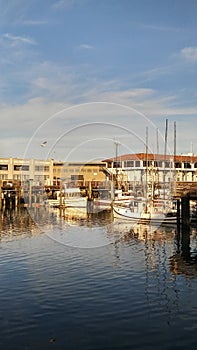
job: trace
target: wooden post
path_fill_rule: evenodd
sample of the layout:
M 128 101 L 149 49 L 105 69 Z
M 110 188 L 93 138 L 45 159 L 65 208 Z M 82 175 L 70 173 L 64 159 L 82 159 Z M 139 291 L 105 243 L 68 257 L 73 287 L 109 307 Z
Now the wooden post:
M 61 218 L 62 216 L 62 180 L 60 180 L 60 184 L 59 189 L 60 187 L 59 201 L 60 216 Z
M 190 200 L 188 195 L 184 197 L 182 197 L 181 202 L 181 212 L 182 230 L 182 235 L 190 232 Z
M 2 210 L 2 186 L 0 181 L 0 210 Z
M 177 227 L 179 234 L 180 232 L 180 199 L 177 199 Z
M 183 197 L 182 198 L 182 211 L 181 209 L 182 215 L 182 225 L 181 244 L 181 248 L 182 254 L 184 258 L 186 261 L 190 261 L 190 198 L 188 194 L 187 196 Z
M 32 181 L 34 180 L 30 179 L 29 180 L 29 207 L 33 206 L 32 205 Z

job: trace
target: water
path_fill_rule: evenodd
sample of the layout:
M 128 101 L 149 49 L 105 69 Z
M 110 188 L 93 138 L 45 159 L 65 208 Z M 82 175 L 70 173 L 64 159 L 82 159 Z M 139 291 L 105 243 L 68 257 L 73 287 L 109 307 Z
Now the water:
M 1 213 L 0 226 L 1 233 L 0 256 L 0 349 L 12 350 L 35 349 L 79 350 L 138 349 L 196 349 L 197 341 L 197 267 L 196 263 L 197 245 L 197 228 L 191 230 L 189 245 L 184 246 L 175 228 L 151 228 L 144 226 L 138 226 L 133 229 L 127 222 L 114 221 L 110 214 L 96 214 L 76 221 L 74 217 L 60 217 L 58 210 L 46 210 L 39 208 L 30 214 L 26 211 Z M 76 247 L 76 238 L 83 234 L 83 239 Z M 94 239 L 94 235 L 102 235 L 102 240 Z

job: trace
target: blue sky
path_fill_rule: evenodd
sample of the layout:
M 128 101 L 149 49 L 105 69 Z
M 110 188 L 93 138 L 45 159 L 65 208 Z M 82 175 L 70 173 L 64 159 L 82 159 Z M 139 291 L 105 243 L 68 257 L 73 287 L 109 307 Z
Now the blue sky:
M 82 159 L 107 158 L 114 154 L 114 142 L 119 141 L 119 153 L 144 152 L 145 129 L 148 128 L 150 152 L 156 150 L 156 130 L 159 130 L 160 152 L 163 152 L 163 138 L 165 131 L 165 120 L 168 119 L 168 140 L 169 152 L 173 153 L 173 126 L 175 120 L 177 127 L 177 153 L 197 152 L 196 132 L 197 98 L 197 2 L 193 0 L 121 0 L 47 0 L 43 1 L 33 0 L 0 0 L 0 71 L 1 75 L 0 86 L 0 106 L 1 120 L 0 157 L 14 156 L 21 157 L 25 155 L 40 158 L 52 157 L 64 159 Z M 47 145 L 44 149 L 39 145 L 46 138 Z

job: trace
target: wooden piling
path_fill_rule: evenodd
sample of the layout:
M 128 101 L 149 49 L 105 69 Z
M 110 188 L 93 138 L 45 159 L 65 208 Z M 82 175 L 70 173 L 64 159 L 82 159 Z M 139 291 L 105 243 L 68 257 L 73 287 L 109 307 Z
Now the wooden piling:
M 177 199 L 177 227 L 179 234 L 180 232 L 180 216 L 181 218 L 180 209 L 180 199 Z
M 182 196 L 181 203 L 181 212 L 182 230 L 182 234 L 189 232 L 190 232 L 190 199 L 188 195 L 183 197 Z

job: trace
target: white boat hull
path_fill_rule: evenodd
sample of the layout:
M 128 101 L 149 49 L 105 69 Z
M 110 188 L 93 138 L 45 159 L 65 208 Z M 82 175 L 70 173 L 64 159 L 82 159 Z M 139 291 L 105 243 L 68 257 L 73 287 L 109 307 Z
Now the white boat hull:
M 140 213 L 136 212 L 132 212 L 129 207 L 126 208 L 124 207 L 113 205 L 113 214 L 115 218 L 119 218 L 123 219 L 128 220 L 131 222 L 136 223 L 136 222 L 143 223 L 160 224 L 176 224 L 177 220 L 176 216 L 169 216 L 163 213 L 148 213 L 142 212 Z
M 63 201 L 63 206 L 67 207 L 70 208 L 68 207 L 81 208 L 86 208 L 87 206 L 87 199 L 86 197 L 83 197 L 79 198 L 68 198 Z

